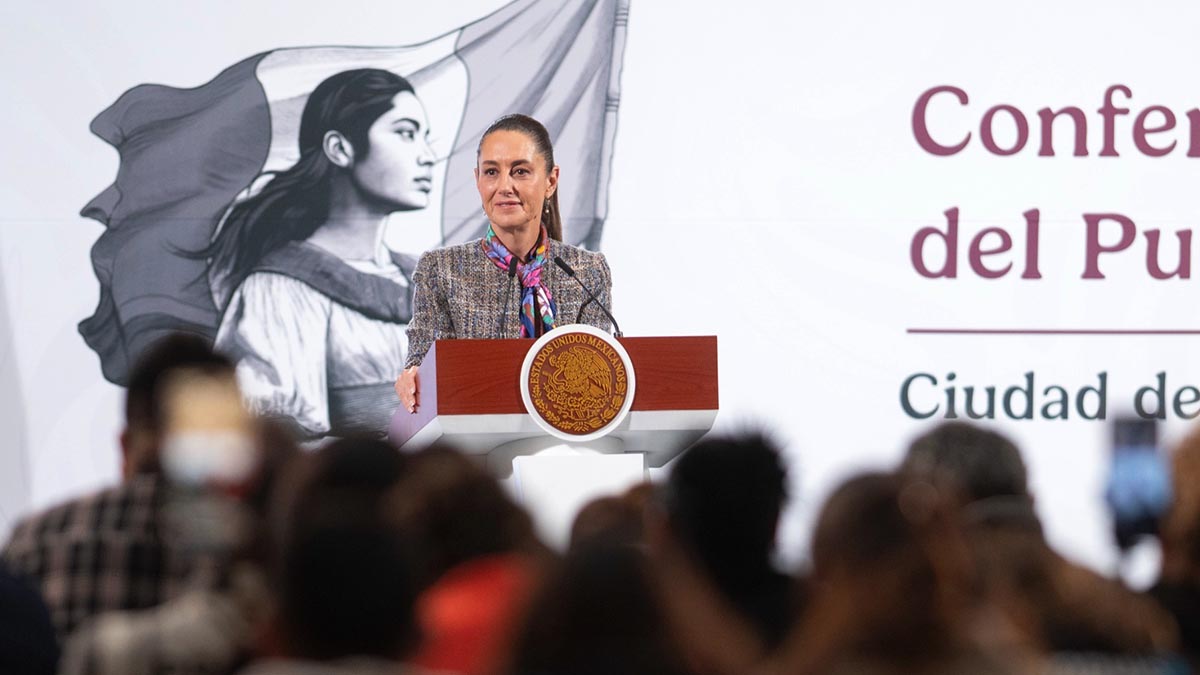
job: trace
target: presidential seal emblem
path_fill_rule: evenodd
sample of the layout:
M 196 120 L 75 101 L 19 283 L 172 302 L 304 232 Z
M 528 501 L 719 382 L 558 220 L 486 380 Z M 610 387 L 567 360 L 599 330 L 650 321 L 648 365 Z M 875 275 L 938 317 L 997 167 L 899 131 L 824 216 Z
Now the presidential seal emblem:
M 635 376 L 628 354 L 620 343 L 603 331 L 583 323 L 558 328 L 540 337 L 526 354 L 521 371 L 521 392 L 526 409 L 538 425 L 549 434 L 566 440 L 589 441 L 605 436 L 621 423 L 632 405 L 635 386 Z

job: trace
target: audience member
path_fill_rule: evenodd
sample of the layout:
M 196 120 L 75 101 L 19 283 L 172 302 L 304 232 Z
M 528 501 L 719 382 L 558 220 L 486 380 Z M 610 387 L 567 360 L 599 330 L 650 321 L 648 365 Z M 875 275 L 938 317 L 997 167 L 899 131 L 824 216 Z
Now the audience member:
M 27 675 L 53 675 L 56 671 L 59 653 L 59 647 L 49 613 L 38 591 L 24 580 L 13 575 L 0 563 L 0 673 L 7 673 Z
M 752 624 L 767 647 L 777 646 L 791 627 L 798 612 L 798 589 L 793 579 L 777 570 L 772 562 L 779 518 L 787 497 L 786 474 L 777 448 L 760 434 L 705 439 L 687 450 L 675 463 L 665 487 L 664 498 L 667 521 L 674 538 L 694 559 L 729 603 Z
M 1181 650 L 1196 671 L 1200 671 L 1200 428 L 1187 436 L 1175 450 L 1172 460 L 1172 503 L 1161 524 L 1162 565 L 1160 578 L 1149 594 L 1172 614 L 1179 626 Z
M 939 484 L 950 482 L 966 502 L 973 503 L 989 499 L 1011 498 L 1017 503 L 1031 502 L 1025 464 L 1017 447 L 1001 434 L 965 422 L 947 422 L 912 440 L 901 467 L 912 476 L 928 478 Z
M 388 508 L 395 523 L 412 537 L 418 559 L 418 578 L 423 589 L 416 609 L 423 639 L 411 662 L 425 668 L 471 675 L 492 673 L 505 661 L 512 636 L 534 586 L 545 551 L 537 539 L 529 516 L 504 491 L 497 481 L 477 464 L 454 450 L 437 446 L 409 456 L 405 473 Z
M 277 507 L 271 579 L 276 608 L 271 637 L 263 647 L 264 657 L 244 671 L 247 675 L 397 673 L 407 672 L 400 660 L 409 655 L 419 636 L 413 608 L 418 591 L 411 539 L 387 515 L 388 496 L 405 472 L 405 458 L 387 443 L 373 440 L 341 439 L 304 458 L 282 484 Z
M 514 644 L 514 654 L 507 672 L 512 675 L 680 675 L 689 672 L 666 624 L 666 617 L 658 605 L 646 568 L 647 561 L 643 551 L 627 542 L 629 531 L 623 526 L 597 533 L 577 542 L 538 593 Z
M 177 517 L 185 519 L 193 512 L 201 523 L 188 548 L 202 550 L 217 567 L 200 572 L 184 593 L 152 609 L 106 612 L 80 625 L 65 645 L 60 675 L 140 675 L 228 673 L 251 658 L 255 634 L 269 605 L 263 569 L 269 557 L 270 533 L 266 525 L 269 497 L 279 476 L 300 456 L 294 439 L 286 428 L 264 418 L 254 423 L 255 470 L 235 483 L 226 482 L 218 487 L 227 495 L 211 488 L 173 504 Z M 178 393 L 188 393 L 188 416 L 168 422 L 168 439 L 183 428 L 198 429 L 186 419 L 205 420 L 209 431 L 230 430 L 239 421 L 231 406 L 242 407 L 236 391 L 223 392 L 202 385 L 199 390 L 187 386 Z M 223 524 L 208 522 L 223 517 L 230 522 Z M 232 394 L 236 400 L 220 400 Z M 209 394 L 220 394 L 215 401 Z
M 980 608 L 998 607 L 1034 646 L 1052 652 L 1075 652 L 1153 655 L 1171 649 L 1175 644 L 1174 626 L 1160 609 L 1118 583 L 1072 563 L 1055 553 L 1045 540 L 1027 485 L 1027 472 L 1018 448 L 1003 435 L 965 423 L 952 422 L 940 425 L 912 442 L 902 467 L 909 477 L 926 480 L 957 496 L 961 504 L 961 520 L 978 574 Z
M 576 516 L 571 529 L 569 540 L 569 550 L 574 550 L 597 539 L 612 543 L 621 543 L 633 546 L 644 545 L 646 509 L 654 494 L 654 487 L 649 483 L 642 483 L 631 488 L 621 495 L 600 497 L 584 505 Z
M 930 483 L 910 483 L 893 474 L 869 473 L 849 479 L 830 496 L 821 510 L 812 540 L 812 592 L 806 614 L 796 635 L 781 652 L 774 673 L 1013 673 L 1022 671 L 978 646 L 969 635 L 968 594 L 971 575 L 970 561 L 946 500 Z
M 204 339 L 187 335 L 171 335 L 148 348 L 131 371 L 125 409 L 125 427 L 121 437 L 123 483 L 63 504 L 18 523 L 2 556 L 14 572 L 28 576 L 37 582 L 61 640 L 83 621 L 102 612 L 154 607 L 178 593 L 189 571 L 182 555 L 171 545 L 163 524 L 164 483 L 160 453 L 164 429 L 164 395 L 172 378 L 186 372 L 233 379 L 233 366 L 227 359 L 214 353 Z

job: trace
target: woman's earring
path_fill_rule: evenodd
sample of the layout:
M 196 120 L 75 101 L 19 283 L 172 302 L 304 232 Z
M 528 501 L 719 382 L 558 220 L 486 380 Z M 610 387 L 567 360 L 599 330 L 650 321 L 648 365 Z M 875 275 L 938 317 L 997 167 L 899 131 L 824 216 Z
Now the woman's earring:
M 547 199 L 544 203 L 544 212 L 548 214 L 550 213 L 550 203 Z

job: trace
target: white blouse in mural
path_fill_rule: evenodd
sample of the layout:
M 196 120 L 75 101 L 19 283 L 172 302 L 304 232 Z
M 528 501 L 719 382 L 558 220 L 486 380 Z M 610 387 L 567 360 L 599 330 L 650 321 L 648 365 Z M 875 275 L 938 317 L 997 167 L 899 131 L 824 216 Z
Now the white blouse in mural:
M 280 273 L 252 272 L 234 292 L 224 313 L 216 340 L 216 348 L 236 360 L 238 377 L 248 403 L 256 413 L 274 417 L 292 418 L 304 435 L 311 438 L 329 435 L 337 420 L 331 420 L 330 396 L 336 390 L 372 390 L 385 397 L 405 364 L 406 324 L 373 319 L 333 299 L 304 282 Z M 384 277 L 407 289 L 409 285 L 401 269 L 391 262 L 343 261 L 358 271 Z

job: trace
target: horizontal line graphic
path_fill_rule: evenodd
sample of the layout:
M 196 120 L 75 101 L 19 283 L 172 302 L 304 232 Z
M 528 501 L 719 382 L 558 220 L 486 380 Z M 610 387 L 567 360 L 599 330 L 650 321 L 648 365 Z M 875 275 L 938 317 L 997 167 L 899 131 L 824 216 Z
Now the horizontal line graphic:
M 909 328 L 905 331 L 910 334 L 941 335 L 1147 335 L 1200 335 L 1200 329 L 1053 329 L 1031 328 Z

